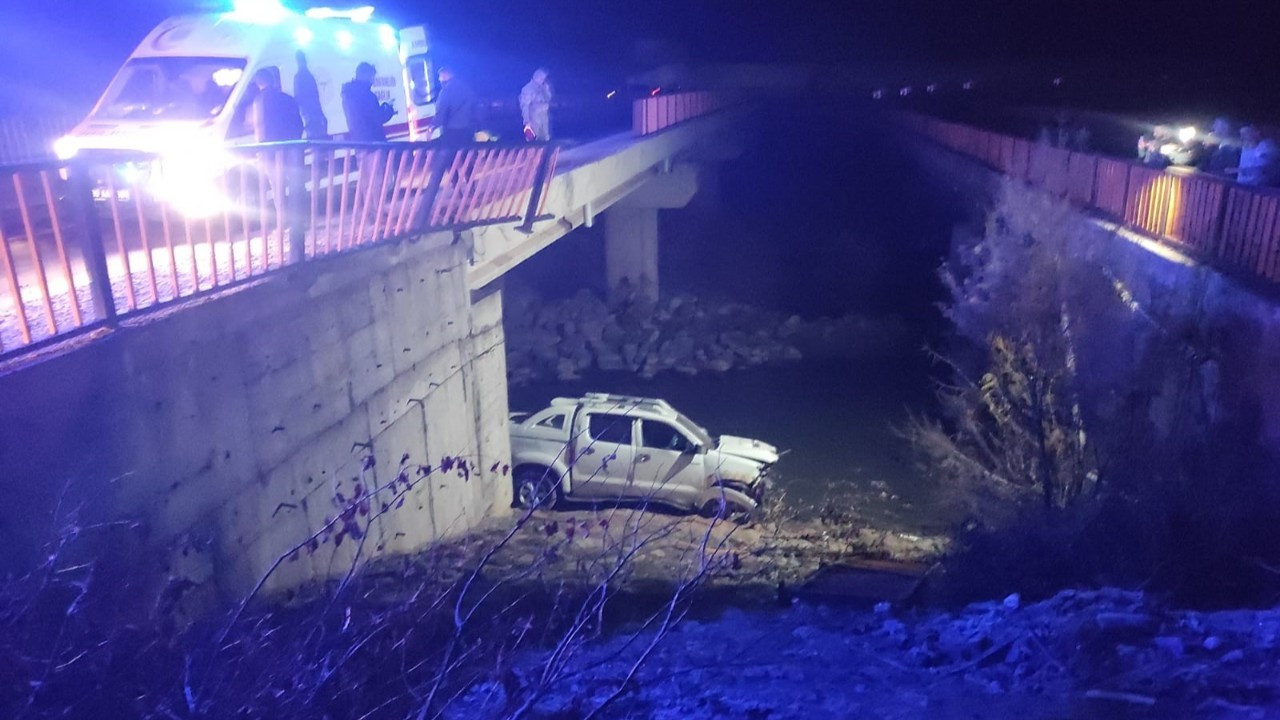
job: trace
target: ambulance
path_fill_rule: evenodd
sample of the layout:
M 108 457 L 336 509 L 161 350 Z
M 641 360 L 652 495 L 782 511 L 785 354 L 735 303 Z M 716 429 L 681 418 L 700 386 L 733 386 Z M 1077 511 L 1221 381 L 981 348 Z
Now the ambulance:
M 378 71 L 372 88 L 380 101 L 392 104 L 396 113 L 386 126 L 389 139 L 429 139 L 423 132 L 433 114 L 437 86 L 424 26 L 398 30 L 375 19 L 372 6 L 349 9 L 315 8 L 302 12 L 291 11 L 276 0 L 238 0 L 229 12 L 183 16 L 167 20 L 150 33 L 126 61 L 86 119 L 54 144 L 55 155 L 65 160 L 86 151 L 121 150 L 189 157 L 255 141 L 250 123 L 254 74 L 265 68 L 278 76 L 284 91 L 295 96 L 295 79 L 309 71 L 319 89 L 319 104 L 330 139 L 342 140 L 348 128 L 341 101 L 341 86 L 353 78 L 358 63 L 369 62 Z

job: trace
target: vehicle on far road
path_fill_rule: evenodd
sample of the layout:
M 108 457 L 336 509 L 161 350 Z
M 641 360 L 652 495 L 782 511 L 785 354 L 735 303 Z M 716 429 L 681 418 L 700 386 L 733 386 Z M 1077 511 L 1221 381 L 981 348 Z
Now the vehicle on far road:
M 776 447 L 757 440 L 732 436 L 714 437 L 661 399 L 592 393 L 579 398 L 555 398 L 549 407 L 533 414 L 512 413 L 511 438 L 515 505 L 523 507 L 551 506 L 562 500 L 654 502 L 680 510 L 697 511 L 709 517 L 749 518 L 762 501 L 768 472 L 781 456 Z

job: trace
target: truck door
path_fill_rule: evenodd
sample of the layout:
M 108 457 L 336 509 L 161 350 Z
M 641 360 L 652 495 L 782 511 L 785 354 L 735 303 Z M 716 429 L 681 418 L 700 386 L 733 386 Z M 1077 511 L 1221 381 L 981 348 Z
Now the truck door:
M 603 499 L 621 498 L 629 494 L 636 450 L 633 445 L 635 418 L 619 413 L 586 413 L 579 413 L 579 426 L 575 435 L 576 450 L 572 471 L 573 487 L 571 495 Z
M 635 493 L 681 507 L 692 507 L 698 503 L 707 484 L 706 470 L 701 448 L 674 425 L 659 419 L 644 418 L 640 421 L 639 446 L 636 451 L 633 484 Z

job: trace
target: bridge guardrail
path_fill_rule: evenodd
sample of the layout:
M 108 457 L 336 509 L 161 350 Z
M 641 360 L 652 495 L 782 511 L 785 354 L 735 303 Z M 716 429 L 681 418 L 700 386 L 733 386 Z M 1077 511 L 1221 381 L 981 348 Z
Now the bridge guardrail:
M 704 91 L 695 91 L 667 94 L 661 94 L 633 101 L 633 132 L 641 136 L 656 133 L 683 122 L 720 110 L 725 106 L 721 98 L 716 94 Z
M 915 115 L 901 116 L 902 124 L 950 149 L 980 161 L 995 170 L 1038 187 L 1161 242 L 1172 244 L 1215 266 L 1270 285 L 1280 284 L 1280 190 L 1239 185 L 1227 178 L 1152 168 L 1133 161 L 1062 149 L 951 122 Z
M 228 287 L 304 261 L 417 234 L 523 221 L 526 226 L 540 216 L 559 150 L 551 144 L 443 146 L 433 143 L 358 144 L 295 142 L 162 156 L 133 153 L 86 155 L 65 163 L 49 162 L 0 167 L 0 358 L 112 322 L 115 318 Z

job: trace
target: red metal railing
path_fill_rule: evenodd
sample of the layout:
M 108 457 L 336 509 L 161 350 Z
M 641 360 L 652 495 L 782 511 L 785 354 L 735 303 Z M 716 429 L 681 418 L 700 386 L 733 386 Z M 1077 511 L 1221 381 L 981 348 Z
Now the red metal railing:
M 440 147 L 430 143 L 352 144 L 330 143 L 283 143 L 171 158 L 130 154 L 0 168 L 0 357 L 110 321 L 117 317 L 232 285 L 303 261 L 384 241 L 428 232 L 534 220 L 540 215 L 559 149 L 550 145 Z
M 974 157 L 995 170 L 1043 189 L 1158 240 L 1189 250 L 1205 261 L 1270 282 L 1280 282 L 1280 191 L 1242 186 L 1218 177 L 1147 167 L 1136 162 L 1065 150 L 945 121 L 910 115 L 900 118 L 905 126 L 955 151 Z
M 633 109 L 633 132 L 638 135 L 646 135 L 662 131 L 672 126 L 722 109 L 724 105 L 717 96 L 709 92 L 684 92 L 666 95 L 661 94 L 634 101 Z

